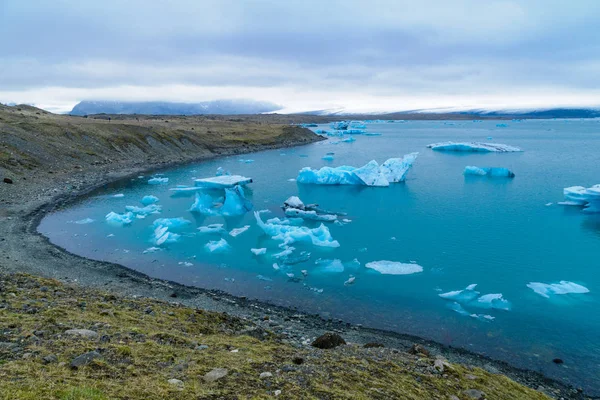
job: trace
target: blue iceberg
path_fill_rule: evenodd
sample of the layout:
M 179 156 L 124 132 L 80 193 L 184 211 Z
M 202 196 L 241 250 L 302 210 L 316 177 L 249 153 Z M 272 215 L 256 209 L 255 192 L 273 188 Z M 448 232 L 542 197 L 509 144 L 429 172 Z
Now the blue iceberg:
M 552 295 L 579 294 L 590 293 L 589 289 L 581 285 L 568 281 L 561 281 L 558 283 L 549 284 L 537 282 L 531 282 L 526 285 L 536 293 L 543 297 L 548 298 Z
M 211 241 L 206 244 L 205 247 L 206 250 L 212 253 L 219 253 L 227 251 L 231 248 L 227 241 L 225 239 L 221 239 L 218 241 Z
M 340 121 L 336 122 L 332 122 L 330 125 L 332 129 L 337 130 L 347 130 L 349 124 L 345 121 Z
M 486 167 L 466 166 L 464 172 L 464 176 L 477 176 L 500 177 L 512 178 L 516 176 L 513 172 L 506 168 L 496 167 Z
M 375 261 L 371 262 L 365 264 L 365 267 L 376 271 L 382 274 L 391 275 L 406 275 L 423 272 L 423 267 L 417 264 L 409 263 L 405 263 L 383 260 L 379 261 Z
M 566 200 L 558 204 L 564 205 L 583 206 L 585 212 L 594 213 L 600 213 L 600 184 L 598 184 L 588 188 L 581 186 L 576 186 L 564 188 L 563 192 Z
M 192 223 L 188 220 L 181 217 L 175 218 L 159 218 L 152 223 L 155 228 L 162 226 L 172 229 L 177 229 L 182 228 L 187 226 Z
M 141 203 L 145 206 L 153 204 L 158 202 L 159 201 L 158 197 L 157 197 L 153 195 L 147 195 L 142 198 Z
M 246 185 L 252 183 L 252 179 L 238 175 L 221 175 L 213 177 L 198 179 L 195 180 L 195 186 L 197 187 L 209 189 L 217 189 L 232 188 L 239 185 Z
M 161 210 L 161 206 L 156 204 L 150 204 L 144 207 L 132 206 L 126 206 L 125 208 L 127 212 L 131 212 L 135 214 L 136 218 L 144 218 L 149 215 L 154 214 L 158 214 Z
M 471 152 L 522 152 L 520 148 L 503 144 L 493 143 L 464 142 L 454 142 L 451 141 L 447 142 L 441 142 L 427 145 L 427 147 L 437 151 Z
M 105 218 L 108 223 L 115 225 L 127 225 L 132 223 L 135 218 L 135 215 L 131 212 L 127 212 L 123 214 L 119 214 L 111 211 L 111 212 L 106 215 Z
M 331 247 L 339 247 L 339 242 L 333 239 L 329 230 L 326 226 L 322 224 L 317 228 L 311 229 L 304 226 L 298 226 L 287 224 L 279 224 L 271 222 L 266 223 L 261 220 L 260 213 L 256 212 L 254 214 L 258 225 L 263 231 L 267 235 L 271 236 L 271 238 L 283 242 L 279 247 L 284 247 L 296 242 L 309 242 L 316 246 Z

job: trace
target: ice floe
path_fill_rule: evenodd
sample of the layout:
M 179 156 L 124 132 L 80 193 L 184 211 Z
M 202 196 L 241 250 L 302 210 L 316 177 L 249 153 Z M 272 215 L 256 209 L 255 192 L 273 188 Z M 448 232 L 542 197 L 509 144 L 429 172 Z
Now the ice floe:
M 152 239 L 155 245 L 159 246 L 165 243 L 173 243 L 179 241 L 180 235 L 169 231 L 169 226 L 158 225 L 154 230 L 153 234 Z
M 564 188 L 563 190 L 565 201 L 557 203 L 561 205 L 578 206 L 583 206 L 585 212 L 594 213 L 600 213 L 600 184 L 598 184 L 588 188 L 581 186 L 575 186 Z
M 153 222 L 153 226 L 156 227 L 164 226 L 170 229 L 177 229 L 182 228 L 187 226 L 192 223 L 185 218 L 179 217 L 174 218 L 159 218 Z
M 147 195 L 142 198 L 141 203 L 145 206 L 146 206 L 159 202 L 159 198 L 153 195 Z
M 464 172 L 464 176 L 472 175 L 477 176 L 500 177 L 504 177 L 511 178 L 515 177 L 515 174 L 507 168 L 495 167 L 486 167 L 466 166 Z
M 465 142 L 455 142 L 449 141 L 426 145 L 433 150 L 442 151 L 469 152 L 520 152 L 522 151 L 519 147 L 510 146 L 505 144 L 493 143 Z
M 581 285 L 568 281 L 563 280 L 558 283 L 549 284 L 537 282 L 531 282 L 526 285 L 536 293 L 546 298 L 548 298 L 552 295 L 579 294 L 583 294 L 591 292 L 589 289 Z
M 252 183 L 252 179 L 238 175 L 223 175 L 207 178 L 197 179 L 194 181 L 196 187 L 216 189 L 232 188 L 238 185 L 246 185 Z
M 472 284 L 461 290 L 453 291 L 445 293 L 439 294 L 439 296 L 445 299 L 455 301 L 455 302 L 466 303 L 471 301 L 478 297 L 480 293 L 474 290 L 477 284 Z
M 479 307 L 486 308 L 491 308 L 509 311 L 511 309 L 511 305 L 509 301 L 503 298 L 503 294 L 487 294 L 479 297 L 474 304 Z
M 257 256 L 266 254 L 267 250 L 266 248 L 251 248 L 250 250 L 253 254 Z
M 156 204 L 150 204 L 148 205 L 143 207 L 133 206 L 127 206 L 125 207 L 126 211 L 131 212 L 135 214 L 136 218 L 144 218 L 149 215 L 154 214 L 158 214 L 161 210 L 161 206 Z
M 202 226 L 197 228 L 200 233 L 213 234 L 225 234 L 227 231 L 223 228 L 223 224 L 208 224 L 210 225 Z
M 471 284 L 462 290 L 458 290 L 440 294 L 437 296 L 453 302 L 448 307 L 460 314 L 482 320 L 489 321 L 493 320 L 495 317 L 488 315 L 471 313 L 464 309 L 462 305 L 481 308 L 502 310 L 507 311 L 511 310 L 511 304 L 508 300 L 504 299 L 502 293 L 496 293 L 481 295 L 480 297 L 480 292 L 475 290 L 476 284 Z
M 244 226 L 239 228 L 235 228 L 230 231 L 229 234 L 230 236 L 235 237 L 243 233 L 249 229 L 250 227 L 250 225 L 246 225 Z
M 111 211 L 111 212 L 106 215 L 105 218 L 107 222 L 112 224 L 115 225 L 127 225 L 132 223 L 135 218 L 135 216 L 132 212 L 128 212 L 121 214 L 116 213 Z
M 221 239 L 218 241 L 210 241 L 205 245 L 205 249 L 210 252 L 213 253 L 217 253 L 224 252 L 230 249 L 231 248 L 227 241 L 225 239 Z
M 163 177 L 156 177 L 149 179 L 147 183 L 152 185 L 165 184 L 169 182 L 169 178 Z
M 393 275 L 406 275 L 411 274 L 418 273 L 423 271 L 423 267 L 417 264 L 405 263 L 383 260 L 379 261 L 375 261 L 365 264 L 366 268 L 372 269 L 382 274 Z
M 337 215 L 333 214 L 329 214 L 318 208 L 318 205 L 314 204 L 305 205 L 297 196 L 290 196 L 284 203 L 283 208 L 287 217 L 292 217 L 289 219 L 299 219 L 330 222 L 337 220 Z
M 347 286 L 354 284 L 356 279 L 354 276 L 350 275 L 349 279 L 344 282 L 344 285 Z
M 80 220 L 74 221 L 74 223 L 79 225 L 88 224 L 95 222 L 95 220 L 91 218 L 85 218 Z
M 325 273 L 342 273 L 345 269 L 344 265 L 341 260 L 337 259 L 320 259 L 314 262 L 318 267 L 318 271 Z
M 330 167 L 324 167 L 318 170 L 314 170 L 308 167 L 303 168 L 299 173 L 297 178 L 297 182 L 307 184 L 336 185 L 360 185 L 385 187 L 392 183 L 403 181 L 408 171 L 417 157 L 418 153 L 410 153 L 401 158 L 397 158 L 387 159 L 381 166 L 374 160 L 359 168 L 348 166 L 342 166 L 334 168 Z
M 316 228 L 312 229 L 302 226 L 289 225 L 276 223 L 267 223 L 263 222 L 259 213 L 255 212 L 254 214 L 258 225 L 263 231 L 265 234 L 269 235 L 272 239 L 277 240 L 282 242 L 281 247 L 297 242 L 309 242 L 316 246 L 331 247 L 339 247 L 339 242 L 332 237 L 328 228 L 323 224 Z

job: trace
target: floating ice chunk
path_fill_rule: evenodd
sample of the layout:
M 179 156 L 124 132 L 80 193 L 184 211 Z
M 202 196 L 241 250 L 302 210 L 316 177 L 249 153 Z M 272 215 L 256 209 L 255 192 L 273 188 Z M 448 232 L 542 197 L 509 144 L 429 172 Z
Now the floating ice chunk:
M 518 152 L 522 151 L 520 148 L 503 144 L 491 143 L 465 142 L 443 142 L 426 145 L 433 150 L 442 151 L 471 152 Z
M 259 212 L 254 213 L 258 225 L 264 232 L 275 240 L 283 241 L 282 246 L 288 245 L 295 242 L 309 242 L 314 245 L 328 247 L 339 247 L 339 242 L 333 239 L 328 229 L 325 225 L 321 224 L 318 228 L 310 229 L 306 227 L 273 223 L 264 223 L 261 218 Z
M 508 125 L 504 123 L 500 123 L 495 125 L 497 126 L 495 127 L 502 128 L 508 127 Z
M 548 207 L 553 205 L 553 203 L 551 202 L 547 203 L 546 202 L 545 206 Z
M 295 277 L 294 273 L 286 273 L 286 276 L 291 279 L 293 279 Z
M 479 307 L 488 308 L 498 309 L 507 311 L 511 309 L 511 305 L 509 301 L 503 298 L 503 294 L 486 294 L 478 298 L 473 304 Z
M 144 207 L 132 206 L 127 206 L 125 207 L 126 211 L 131 212 L 137 216 L 135 217 L 142 218 L 152 214 L 156 214 L 160 213 L 161 209 L 161 206 L 156 204 L 151 204 Z
M 364 135 L 367 136 L 382 136 L 382 133 L 369 132 L 365 132 Z
M 308 211 L 302 210 L 295 208 L 287 208 L 285 211 L 286 216 L 291 217 L 295 217 L 307 220 L 324 221 L 329 222 L 337 220 L 337 216 L 330 214 L 319 214 L 315 211 Z
M 492 321 L 496 318 L 492 316 L 485 314 L 470 314 L 470 317 L 485 321 Z
M 273 269 L 277 271 L 281 269 L 280 268 L 278 264 L 277 263 L 273 263 L 272 268 L 273 266 Z
M 158 197 L 157 197 L 153 195 L 147 195 L 142 198 L 141 203 L 145 206 L 147 206 L 158 202 L 159 201 Z
M 284 207 L 291 207 L 299 209 L 304 209 L 305 207 L 304 203 L 301 201 L 299 197 L 295 196 L 290 196 L 284 203 Z
M 171 188 L 168 190 L 174 192 L 172 196 L 175 197 L 181 197 L 190 196 L 194 194 L 194 193 L 204 189 L 204 188 L 199 187 L 182 185 L 178 185 L 178 186 L 174 188 Z
M 356 141 L 355 137 L 351 137 L 347 138 L 340 141 L 347 143 L 351 143 Z
M 250 250 L 253 254 L 257 256 L 266 254 L 267 250 L 266 248 L 251 248 Z
M 283 258 L 288 256 L 292 254 L 295 249 L 294 247 L 289 246 L 282 251 L 273 255 L 274 258 Z
M 211 241 L 206 244 L 205 247 L 206 250 L 212 253 L 219 253 L 224 252 L 230 249 L 230 245 L 228 243 L 225 239 L 221 239 L 218 241 Z
M 367 263 L 364 267 L 380 272 L 381 274 L 398 275 L 405 275 L 417 273 L 422 272 L 423 268 L 417 264 L 410 264 L 391 261 L 383 260 L 379 261 L 375 261 Z
M 332 155 L 327 155 L 323 157 L 322 156 L 322 160 L 328 161 L 332 161 L 334 160 L 334 156 Z
M 141 253 L 143 254 L 147 254 L 156 252 L 161 250 L 160 248 L 156 247 L 151 247 L 146 249 Z
M 347 286 L 354 284 L 356 279 L 354 276 L 350 275 L 349 279 L 344 282 L 344 285 Z
M 169 179 L 169 178 L 158 177 L 154 177 L 154 178 L 149 179 L 147 183 L 153 185 L 161 184 L 165 184 L 168 183 Z
M 471 314 L 465 310 L 458 302 L 454 302 L 449 304 L 448 303 L 448 308 L 460 314 L 461 315 L 468 316 Z
M 365 134 L 365 131 L 362 129 L 348 129 L 343 133 L 350 134 Z
M 120 194 L 116 194 L 111 197 L 115 198 L 123 198 L 125 195 L 122 193 L 118 193 Z
M 313 170 L 307 166 L 300 171 L 296 180 L 300 183 L 311 184 L 336 185 L 363 185 L 362 181 L 355 175 L 351 172 L 356 168 L 348 166 L 335 167 L 337 168 L 328 167 L 324 167 L 318 170 Z
M 238 185 L 246 185 L 252 183 L 252 179 L 238 175 L 222 175 L 209 178 L 197 179 L 195 181 L 195 186 L 205 188 L 212 188 L 216 189 L 223 188 L 232 188 Z
M 584 206 L 584 212 L 596 213 L 600 212 L 600 184 L 598 184 L 588 188 L 581 186 L 576 186 L 564 188 L 563 192 L 565 197 L 565 201 L 558 204 L 565 205 Z
M 506 168 L 494 167 L 486 167 L 466 166 L 464 172 L 464 176 L 471 175 L 481 176 L 496 177 L 506 177 L 511 178 L 516 177 L 514 173 Z
M 330 125 L 332 129 L 337 130 L 347 130 L 348 128 L 348 122 L 343 121 L 339 121 L 337 122 L 332 122 Z
M 176 217 L 178 218 L 162 218 L 158 219 L 153 222 L 153 223 L 154 228 L 162 226 L 166 227 L 170 229 L 176 229 L 184 227 L 192 223 L 188 220 L 181 217 Z
M 526 285 L 536 293 L 544 297 L 548 298 L 552 295 L 578 294 L 590 293 L 589 289 L 581 285 L 568 281 L 561 281 L 558 283 L 548 284 L 537 282 L 531 282 Z
M 385 161 L 381 166 L 381 170 L 383 174 L 390 183 L 395 183 L 404 181 L 407 173 L 416 159 L 419 153 L 418 152 L 414 152 L 404 156 L 403 158 L 392 158 Z
M 246 225 L 244 226 L 239 228 L 235 228 L 230 231 L 229 234 L 230 236 L 235 237 L 246 231 L 250 228 L 250 225 Z
M 189 211 L 203 214 L 208 215 L 216 215 L 219 213 L 213 209 L 214 205 L 213 199 L 210 195 L 203 193 L 196 193 L 195 201 L 190 208 Z
M 340 273 L 344 272 L 344 266 L 341 260 L 337 259 L 328 259 L 322 260 L 324 259 L 319 259 L 314 263 L 319 266 L 319 271 L 326 273 Z
M 389 182 L 386 178 L 383 172 L 376 161 L 372 160 L 361 168 L 358 168 L 353 171 L 353 174 L 358 177 L 363 184 L 367 186 L 372 186 L 385 187 L 389 186 Z
M 258 275 L 256 276 L 259 280 L 266 281 L 272 281 L 272 279 L 262 275 Z
M 229 188 L 225 189 L 225 200 L 220 210 L 221 214 L 225 216 L 235 216 L 244 214 L 252 209 L 253 207 L 252 203 L 245 198 L 243 187 L 238 185 L 230 189 Z
M 135 217 L 135 216 L 132 212 L 128 212 L 121 214 L 120 214 L 113 212 L 109 212 L 105 217 L 106 221 L 109 223 L 116 225 L 127 225 L 132 223 Z
M 198 231 L 199 229 L 200 233 L 215 234 L 225 234 L 226 230 L 223 228 L 223 224 L 211 224 L 204 226 L 198 227 Z
M 85 219 L 78 220 L 73 223 L 81 225 L 85 224 L 89 224 L 95 222 L 95 220 L 90 218 L 83 218 Z
M 249 164 L 249 163 L 253 163 L 255 161 L 251 159 L 240 159 L 239 162 Z
M 225 172 L 225 171 L 222 167 L 218 167 L 216 172 L 215 176 L 218 176 L 229 175 L 229 174 Z
M 153 240 L 155 245 L 159 246 L 165 243 L 173 243 L 179 241 L 180 235 L 168 231 L 169 227 L 167 226 L 160 225 L 155 228 L 153 235 Z
M 439 296 L 445 299 L 454 301 L 462 303 L 467 303 L 473 300 L 478 297 L 480 293 L 474 290 L 477 284 L 472 284 L 468 286 L 463 290 L 453 291 L 445 293 L 439 294 Z
M 185 261 L 180 261 L 182 262 L 178 262 L 178 265 L 182 265 L 188 267 L 194 266 L 193 265 L 193 263 Z

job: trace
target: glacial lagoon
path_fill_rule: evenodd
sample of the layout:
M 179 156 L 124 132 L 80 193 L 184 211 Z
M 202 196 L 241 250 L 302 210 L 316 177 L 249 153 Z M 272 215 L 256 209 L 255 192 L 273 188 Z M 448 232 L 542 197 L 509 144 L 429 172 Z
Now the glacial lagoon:
M 149 275 L 199 287 L 217 289 L 363 325 L 415 335 L 475 351 L 588 389 L 592 393 L 600 394 L 600 299 L 600 213 L 587 213 L 579 206 L 562 206 L 564 187 L 590 186 L 600 183 L 600 120 L 527 120 L 519 121 L 405 121 L 366 123 L 366 134 L 348 134 L 305 146 L 221 158 L 118 181 L 43 219 L 38 229 L 57 245 L 81 256 L 118 263 Z M 415 152 L 419 153 L 402 182 L 376 187 L 361 185 L 317 185 L 296 182 L 301 168 L 360 167 L 375 159 L 380 164 Z M 266 225 L 270 219 L 287 220 L 282 204 L 293 195 L 306 204 L 318 204 L 319 214 L 336 215 L 328 221 L 302 220 L 290 223 L 323 233 L 324 228 L 339 246 L 318 245 L 304 239 L 289 243 L 266 234 L 257 219 Z M 253 179 L 242 190 L 243 202 L 235 204 L 227 217 L 218 212 L 198 212 L 204 203 L 196 198 L 208 191 L 213 203 L 205 206 L 218 211 L 220 202 L 227 202 L 224 189 L 194 190 L 195 179 L 214 177 L 218 171 Z M 498 143 L 519 147 L 523 152 L 452 152 L 431 150 L 426 145 L 448 141 Z M 488 168 L 503 168 L 514 174 L 484 174 Z M 111 212 L 124 218 L 131 212 L 129 221 L 106 221 Z M 174 217 L 190 221 L 165 227 Z M 313 131 L 332 131 L 330 125 L 318 125 Z M 564 365 L 552 363 L 555 358 L 563 359 Z

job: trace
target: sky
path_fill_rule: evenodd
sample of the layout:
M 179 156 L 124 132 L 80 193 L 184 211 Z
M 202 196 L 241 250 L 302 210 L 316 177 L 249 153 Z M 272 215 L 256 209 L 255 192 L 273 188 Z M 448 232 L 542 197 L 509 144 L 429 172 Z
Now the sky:
M 600 106 L 600 0 L 413 0 L 214 0 L 0 0 L 0 102 L 30 103 L 54 112 L 67 112 L 80 100 L 160 101 L 194 102 L 221 99 L 251 99 L 278 103 L 288 112 L 324 109 L 343 109 L 349 111 L 391 111 L 425 109 L 501 109 Z

